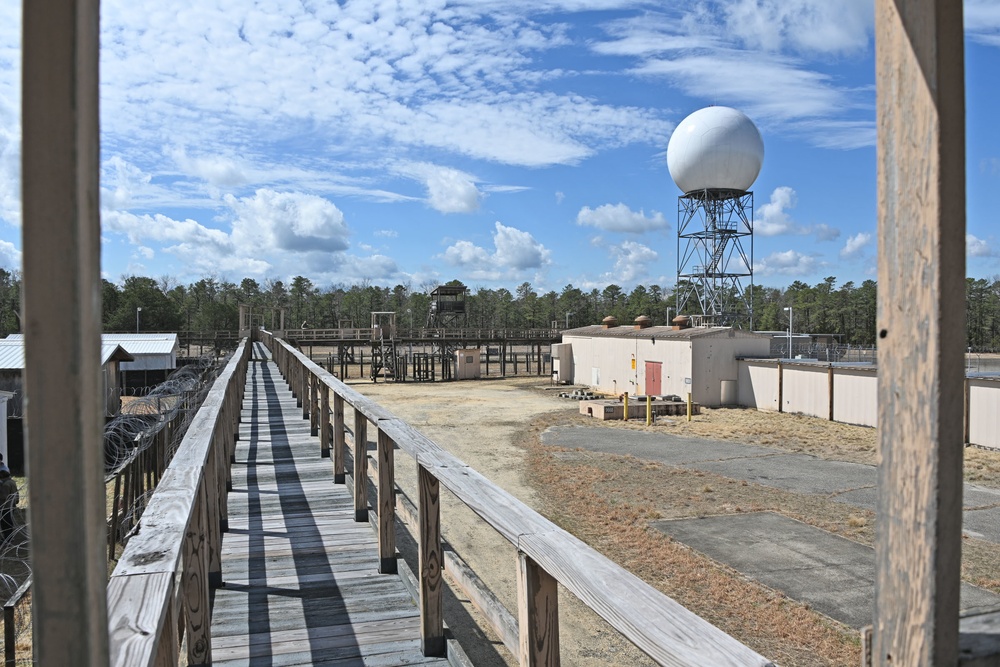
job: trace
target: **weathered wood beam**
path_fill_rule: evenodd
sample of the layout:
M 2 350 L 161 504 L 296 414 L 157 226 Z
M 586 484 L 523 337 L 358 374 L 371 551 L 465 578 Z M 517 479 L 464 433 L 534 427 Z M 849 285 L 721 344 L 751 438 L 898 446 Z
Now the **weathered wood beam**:
M 23 279 L 26 344 L 25 388 L 30 406 L 26 414 L 33 584 L 32 593 L 34 661 L 40 665 L 107 665 L 108 659 L 106 531 L 104 499 L 100 349 L 101 321 L 98 74 L 99 0 L 24 0 L 23 5 L 22 131 Z
M 521 667 L 556 667 L 560 666 L 558 595 L 556 580 L 524 553 L 519 551 L 517 577 L 519 641 L 519 663 Z
M 962 5 L 950 0 L 876 0 L 876 60 L 877 74 L 879 283 L 878 306 L 879 364 L 879 453 L 875 612 L 872 661 L 876 665 L 945 665 L 957 662 L 962 509 L 963 366 L 965 285 L 965 127 Z

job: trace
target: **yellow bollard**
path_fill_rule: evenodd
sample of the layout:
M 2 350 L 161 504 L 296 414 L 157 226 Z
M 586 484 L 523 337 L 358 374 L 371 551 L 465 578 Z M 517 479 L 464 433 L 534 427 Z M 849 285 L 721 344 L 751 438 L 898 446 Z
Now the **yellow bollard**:
M 629 407 L 628 400 L 629 396 L 628 392 L 624 392 L 624 421 L 628 421 L 629 417 Z
M 692 393 L 688 391 L 687 396 L 687 421 L 691 422 L 692 418 Z
M 646 400 L 646 425 L 649 426 L 652 424 L 652 397 L 649 395 L 647 395 Z

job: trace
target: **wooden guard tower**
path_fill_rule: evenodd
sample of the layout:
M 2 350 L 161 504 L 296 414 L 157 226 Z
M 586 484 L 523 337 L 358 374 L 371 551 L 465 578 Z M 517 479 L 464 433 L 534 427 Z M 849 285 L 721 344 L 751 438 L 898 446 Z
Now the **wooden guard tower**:
M 428 328 L 456 326 L 465 325 L 467 313 L 465 297 L 469 289 L 464 285 L 459 283 L 439 286 L 431 292 L 431 301 L 427 324 Z

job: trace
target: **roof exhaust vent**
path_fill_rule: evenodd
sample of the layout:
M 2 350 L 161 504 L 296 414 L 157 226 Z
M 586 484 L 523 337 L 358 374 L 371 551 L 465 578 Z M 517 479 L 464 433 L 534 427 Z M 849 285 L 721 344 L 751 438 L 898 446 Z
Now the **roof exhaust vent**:
M 614 328 L 618 326 L 618 322 L 616 318 L 609 315 L 602 320 L 602 328 L 607 329 Z
M 679 330 L 686 329 L 691 327 L 691 318 L 686 315 L 679 315 L 672 320 L 673 327 L 671 328 L 674 330 Z
M 649 317 L 644 315 L 641 315 L 634 319 L 634 323 L 635 329 L 644 329 L 652 326 L 653 325 L 652 321 Z

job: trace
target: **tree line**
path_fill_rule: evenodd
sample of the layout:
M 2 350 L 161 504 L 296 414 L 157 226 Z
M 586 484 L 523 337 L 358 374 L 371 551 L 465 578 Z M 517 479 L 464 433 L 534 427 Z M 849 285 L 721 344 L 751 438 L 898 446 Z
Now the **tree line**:
M 240 304 L 250 305 L 255 311 L 254 323 L 272 328 L 271 309 L 285 308 L 287 328 L 370 327 L 372 312 L 395 312 L 397 326 L 404 329 L 426 327 L 431 307 L 431 292 L 436 285 L 382 287 L 366 283 L 319 288 L 307 277 L 297 276 L 290 281 L 243 279 L 238 283 L 210 276 L 185 285 L 168 277 L 125 276 L 119 283 L 103 280 L 103 324 L 106 332 L 183 331 L 207 332 L 238 329 Z M 568 328 L 597 324 L 608 314 L 617 318 L 620 324 L 630 324 L 639 314 L 649 316 L 656 325 L 665 324 L 677 314 L 673 288 L 656 285 L 638 285 L 628 291 L 613 283 L 601 289 L 581 289 L 570 284 L 557 291 L 540 292 L 526 281 L 514 289 L 473 287 L 466 296 L 466 320 L 456 326 L 497 329 Z M 840 334 L 844 344 L 871 346 L 875 345 L 877 288 L 874 280 L 837 285 L 837 279 L 831 276 L 812 286 L 798 280 L 786 287 L 755 286 L 752 296 L 755 330 L 787 331 L 787 307 L 792 307 L 795 332 Z M 1000 349 L 1000 275 L 991 279 L 967 279 L 967 345 L 978 350 Z M 0 335 L 21 332 L 20 275 L 0 268 Z

